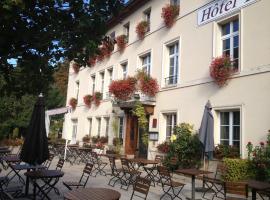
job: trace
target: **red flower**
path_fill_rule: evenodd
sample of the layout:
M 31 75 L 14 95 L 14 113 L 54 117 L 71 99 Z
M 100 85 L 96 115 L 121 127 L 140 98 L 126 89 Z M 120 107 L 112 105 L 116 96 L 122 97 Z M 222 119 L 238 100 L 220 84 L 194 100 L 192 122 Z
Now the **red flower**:
M 224 56 L 220 57 L 218 57 L 213 60 L 210 67 L 210 75 L 220 87 L 224 86 L 227 82 L 228 80 L 235 71 L 233 68 L 232 63 L 230 57 Z
M 172 26 L 175 20 L 175 19 L 179 14 L 179 6 L 171 5 L 167 4 L 169 5 L 166 5 L 166 6 L 162 8 L 162 13 L 161 15 L 164 21 L 165 25 L 169 28 Z
M 71 109 L 75 109 L 77 105 L 77 99 L 73 98 L 72 97 L 69 101 L 69 105 L 73 108 Z
M 248 144 L 249 145 L 253 144 L 249 141 Z
M 149 25 L 147 21 L 141 21 L 136 27 L 136 32 L 139 38 L 139 39 L 143 39 L 145 35 L 146 31 L 147 32 Z
M 136 90 L 136 84 L 137 80 L 135 78 L 129 77 L 126 79 L 113 81 L 110 85 L 109 88 L 109 92 L 114 95 L 116 99 L 122 100 L 126 101 L 126 100 L 130 99 Z
M 125 48 L 127 43 L 127 39 L 126 35 L 121 35 L 117 37 L 116 36 L 117 47 L 118 45 L 118 49 L 121 53 Z
M 78 73 L 80 69 L 80 65 L 78 63 L 74 62 L 72 65 L 73 71 L 76 73 Z
M 260 142 L 260 145 L 263 146 L 264 146 L 264 142 Z
M 159 90 L 159 86 L 158 85 L 157 80 L 151 77 L 148 76 L 140 80 L 140 82 L 139 87 L 143 94 L 147 95 L 151 97 L 154 97 Z
M 92 95 L 85 95 L 83 98 L 85 105 L 86 105 L 90 108 L 91 107 L 91 103 L 93 99 Z

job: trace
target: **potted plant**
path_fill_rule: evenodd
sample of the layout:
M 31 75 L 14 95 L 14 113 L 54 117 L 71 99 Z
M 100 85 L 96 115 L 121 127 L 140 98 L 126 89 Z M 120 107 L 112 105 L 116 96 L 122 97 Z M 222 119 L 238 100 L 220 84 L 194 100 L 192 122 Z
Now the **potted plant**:
M 153 78 L 145 73 L 144 74 L 142 73 L 138 73 L 140 74 L 139 77 L 139 88 L 142 93 L 151 97 L 154 97 L 159 90 L 159 87 L 156 79 Z
M 108 137 L 102 136 L 101 136 L 99 141 L 101 142 L 99 143 L 106 144 L 108 143 Z
M 93 99 L 92 95 L 85 95 L 83 98 L 85 105 L 87 105 L 90 109 L 91 105 Z
M 69 101 L 69 105 L 73 108 L 71 109 L 75 109 L 77 105 L 77 99 L 76 98 L 71 98 Z
M 102 93 L 99 92 L 95 92 L 93 96 L 93 100 L 96 106 L 99 106 L 101 102 L 102 98 Z
M 173 5 L 168 4 L 167 6 L 166 4 L 166 6 L 162 8 L 162 12 L 161 15 L 167 28 L 170 28 L 174 23 L 176 18 L 179 14 L 179 6 Z
M 119 35 L 121 36 L 117 36 L 116 39 L 117 46 L 119 51 L 122 52 L 123 52 L 123 51 L 125 48 L 127 43 L 127 39 L 126 35 Z
M 128 78 L 122 80 L 118 80 L 112 81 L 112 82 L 109 87 L 109 92 L 114 95 L 114 96 L 116 99 L 125 101 L 130 99 L 136 90 L 136 82 L 137 82 L 136 78 L 132 77 L 128 77 Z
M 238 158 L 240 157 L 239 150 L 237 147 L 229 145 L 218 144 L 215 148 L 214 151 L 214 158 L 220 160 L 222 160 L 224 158 Z
M 77 73 L 78 73 L 80 69 L 80 65 L 76 62 L 73 62 L 72 67 L 74 72 Z
M 230 57 L 226 56 L 220 56 L 222 57 L 217 57 L 212 60 L 210 67 L 210 75 L 219 86 L 221 87 L 227 84 L 228 80 L 232 75 L 235 71 Z
M 148 30 L 148 27 L 149 25 L 147 21 L 142 21 L 138 23 L 136 27 L 136 32 L 139 38 L 139 39 L 143 39 L 145 35 L 145 34 Z
M 98 136 L 94 136 L 90 139 L 93 141 L 91 142 L 95 144 L 99 142 L 99 137 Z

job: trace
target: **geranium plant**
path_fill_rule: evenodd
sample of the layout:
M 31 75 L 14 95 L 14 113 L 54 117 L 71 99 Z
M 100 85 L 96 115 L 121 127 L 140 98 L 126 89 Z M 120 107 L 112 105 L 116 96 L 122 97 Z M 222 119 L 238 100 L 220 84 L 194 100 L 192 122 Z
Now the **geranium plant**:
M 117 46 L 119 51 L 122 52 L 125 48 L 127 43 L 127 39 L 126 35 L 119 35 L 121 36 L 117 36 L 116 39 Z
M 162 8 L 162 12 L 161 15 L 163 19 L 166 26 L 166 27 L 170 28 L 174 23 L 176 18 L 179 14 L 179 6 L 173 5 L 168 4 L 167 6 L 166 4 L 166 6 Z
M 72 67 L 74 72 L 77 73 L 78 73 L 80 69 L 80 65 L 76 62 L 73 62 Z
M 154 97 L 159 90 L 159 87 L 156 79 L 152 78 L 149 74 L 148 76 L 145 72 L 139 72 L 138 74 L 139 84 L 139 88 L 142 93 L 151 97 Z
M 140 21 L 136 27 L 136 32 L 139 38 L 139 39 L 143 39 L 145 35 L 145 34 L 148 30 L 149 25 L 147 21 L 141 21 L 141 23 Z
M 221 87 L 227 84 L 228 80 L 232 75 L 235 72 L 232 61 L 231 61 L 230 57 L 226 56 L 221 56 L 223 57 L 218 57 L 214 58 L 211 64 L 210 69 L 210 75 L 219 86 Z
M 119 100 L 123 100 L 125 101 L 130 99 L 136 90 L 136 84 L 137 80 L 136 79 L 132 77 L 128 77 L 128 78 L 121 80 L 116 80 L 111 83 L 109 87 L 109 92 L 114 95 L 115 98 Z
M 91 95 L 85 95 L 83 98 L 85 105 L 87 105 L 90 109 L 91 105 L 93 99 L 93 96 Z
M 75 109 L 77 105 L 77 99 L 76 98 L 71 98 L 69 101 L 69 105 L 73 108 L 71 109 Z
M 99 106 L 101 102 L 102 98 L 102 93 L 99 92 L 95 92 L 93 96 L 93 100 L 96 106 Z

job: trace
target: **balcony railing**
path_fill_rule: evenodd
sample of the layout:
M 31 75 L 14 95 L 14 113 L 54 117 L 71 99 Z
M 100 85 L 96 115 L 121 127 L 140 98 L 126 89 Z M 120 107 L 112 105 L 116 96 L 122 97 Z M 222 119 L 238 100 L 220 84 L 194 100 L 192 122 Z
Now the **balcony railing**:
M 178 82 L 178 76 L 170 76 L 166 78 L 165 79 L 165 86 L 169 86 L 176 85 Z

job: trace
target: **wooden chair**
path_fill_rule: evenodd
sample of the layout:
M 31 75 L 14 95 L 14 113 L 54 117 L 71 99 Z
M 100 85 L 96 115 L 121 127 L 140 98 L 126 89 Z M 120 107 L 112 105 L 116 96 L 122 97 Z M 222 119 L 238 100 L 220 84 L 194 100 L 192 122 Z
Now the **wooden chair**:
M 61 171 L 65 161 L 64 159 L 59 159 L 59 160 L 56 166 L 56 170 L 60 170 Z
M 153 186 L 155 186 L 155 182 L 158 183 L 160 182 L 160 178 L 159 174 L 157 170 L 157 165 L 154 165 L 150 167 L 146 166 L 143 167 L 144 169 L 147 174 L 145 177 L 145 178 L 149 179 L 153 182 Z M 159 163 L 158 165 L 162 164 L 163 158 L 164 157 L 160 155 L 156 155 L 155 157 L 155 161 L 158 161 Z
M 99 156 L 98 156 L 96 152 L 91 152 L 91 163 L 92 163 L 94 168 L 92 173 L 90 174 L 92 175 L 95 177 L 97 176 L 97 174 L 103 175 L 106 176 L 106 171 L 105 173 L 104 169 L 107 165 L 107 163 L 102 161 Z M 94 176 L 93 174 L 95 172 Z
M 228 200 L 240 200 L 244 199 L 244 200 L 248 198 L 248 186 L 247 182 L 225 182 L 224 193 L 225 191 L 225 199 Z M 228 194 L 232 194 L 235 196 L 228 196 Z
M 72 188 L 85 188 L 85 187 L 87 183 L 91 172 L 93 167 L 93 164 L 89 163 L 87 163 L 83 171 L 81 178 L 80 178 L 79 182 L 63 182 L 64 185 L 70 190 L 72 190 Z
M 50 166 L 54 157 L 53 153 L 52 155 L 51 153 L 49 157 L 42 165 L 47 169 L 49 169 Z
M 115 162 L 115 158 L 113 157 L 109 157 L 109 159 L 111 170 L 111 174 L 112 178 L 109 181 L 108 185 L 112 186 L 114 187 L 117 181 L 118 183 L 118 181 L 122 182 L 122 178 L 124 174 L 123 175 L 123 170 L 121 169 L 117 169 Z
M 160 179 L 162 186 L 162 187 L 164 194 L 159 198 L 162 199 L 167 195 L 172 199 L 178 198 L 181 199 L 183 199 L 179 196 L 181 191 L 185 185 L 184 183 L 173 181 L 170 173 L 168 169 L 169 168 L 167 168 L 163 166 L 157 166 L 158 171 L 161 179 Z
M 139 171 L 134 169 L 131 164 L 129 160 L 126 158 L 121 158 L 121 161 L 123 173 L 121 184 L 121 189 L 126 189 L 127 191 L 130 185 L 135 183 L 135 181 L 136 177 L 140 175 L 142 173 Z M 126 186 L 126 188 L 123 188 L 123 186 Z
M 147 198 L 147 197 L 149 190 L 151 182 L 151 180 L 138 176 L 136 179 L 135 183 L 133 187 L 133 190 L 130 200 L 134 199 L 133 198 L 133 196 L 136 196 L 146 200 Z M 137 194 L 139 193 L 143 195 L 145 196 L 143 197 L 140 195 Z

